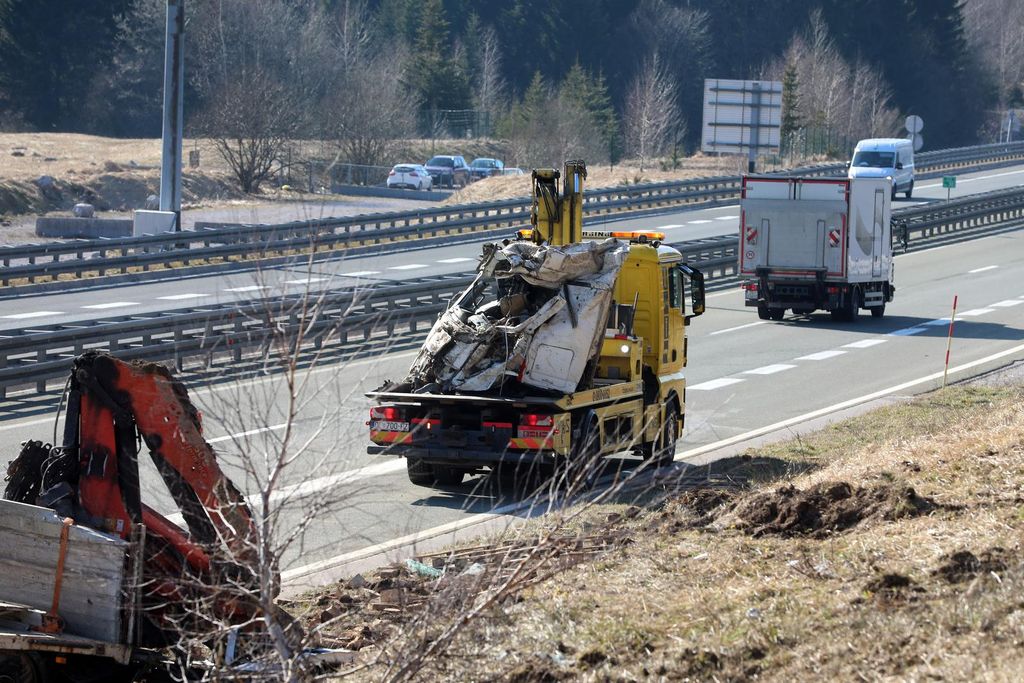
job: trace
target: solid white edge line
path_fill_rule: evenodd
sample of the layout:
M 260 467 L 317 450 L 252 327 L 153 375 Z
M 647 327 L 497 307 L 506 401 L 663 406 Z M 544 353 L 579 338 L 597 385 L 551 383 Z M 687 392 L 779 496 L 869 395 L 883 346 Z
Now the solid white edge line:
M 488 513 L 483 513 L 370 546 L 282 572 L 282 581 L 289 583 L 320 571 L 396 549 L 408 544 L 425 540 L 488 521 L 502 515 L 530 507 L 534 502 L 521 502 L 498 508 Z M 681 461 L 767 434 L 775 431 L 901 391 L 942 377 L 943 372 L 937 372 L 913 380 L 839 403 L 677 454 L 673 460 Z M 1023 344 L 950 369 L 948 374 L 956 374 L 989 362 L 1024 351 Z

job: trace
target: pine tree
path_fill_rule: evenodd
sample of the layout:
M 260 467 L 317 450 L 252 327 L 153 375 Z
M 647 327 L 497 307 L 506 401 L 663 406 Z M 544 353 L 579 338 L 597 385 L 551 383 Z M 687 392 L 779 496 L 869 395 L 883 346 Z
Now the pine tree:
M 441 0 L 427 0 L 423 5 L 413 54 L 410 59 L 406 75 L 408 84 L 418 95 L 423 108 L 428 111 L 442 109 L 464 109 L 470 106 L 471 96 L 469 80 L 466 69 L 464 56 L 460 57 L 449 37 L 449 25 L 445 17 Z
M 781 133 L 783 144 L 785 144 L 789 137 L 799 129 L 801 125 L 799 106 L 798 77 L 795 63 L 789 62 L 786 67 L 783 78 Z

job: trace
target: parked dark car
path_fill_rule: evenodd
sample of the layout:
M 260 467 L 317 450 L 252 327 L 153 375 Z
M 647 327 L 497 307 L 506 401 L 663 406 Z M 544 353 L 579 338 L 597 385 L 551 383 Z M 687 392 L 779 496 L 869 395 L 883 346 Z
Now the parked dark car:
M 440 155 L 432 158 L 425 165 L 433 180 L 436 187 L 445 186 L 451 188 L 456 186 L 465 187 L 470 181 L 470 173 L 469 168 L 463 156 L 455 155 Z
M 470 174 L 471 180 L 477 180 L 492 176 L 502 175 L 504 167 L 503 161 L 492 158 L 476 158 L 470 165 Z

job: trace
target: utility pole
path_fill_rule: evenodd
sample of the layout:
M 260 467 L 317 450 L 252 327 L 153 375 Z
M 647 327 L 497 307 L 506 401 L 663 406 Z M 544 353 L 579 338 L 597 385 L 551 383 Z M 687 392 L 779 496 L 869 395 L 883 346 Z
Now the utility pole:
M 183 51 L 185 0 L 167 0 L 163 94 L 162 157 L 160 189 L 159 198 L 161 211 L 175 212 L 175 231 L 181 231 L 181 184 L 182 162 L 184 57 Z

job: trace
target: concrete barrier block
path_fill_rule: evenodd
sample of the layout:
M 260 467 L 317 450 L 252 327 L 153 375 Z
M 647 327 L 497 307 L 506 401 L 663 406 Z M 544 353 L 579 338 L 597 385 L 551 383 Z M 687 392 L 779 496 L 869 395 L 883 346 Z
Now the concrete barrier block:
M 42 237 L 73 238 L 93 239 L 102 237 L 111 238 L 131 236 L 133 224 L 131 219 L 115 219 L 67 217 L 37 217 L 35 235 Z

